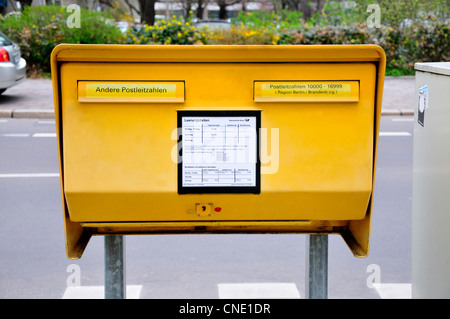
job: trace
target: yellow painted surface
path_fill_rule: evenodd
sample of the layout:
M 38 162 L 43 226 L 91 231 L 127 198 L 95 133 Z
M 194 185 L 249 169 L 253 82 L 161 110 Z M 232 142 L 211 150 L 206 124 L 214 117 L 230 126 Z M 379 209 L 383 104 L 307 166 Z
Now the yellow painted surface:
M 254 229 L 261 232 L 311 232 L 342 233 L 355 255 L 367 255 L 374 178 L 377 136 L 381 101 L 380 67 L 384 74 L 384 53 L 376 46 L 314 46 L 201 47 L 168 47 L 166 51 L 161 46 L 77 46 L 66 45 L 56 48 L 52 57 L 53 76 L 66 228 L 76 232 L 103 233 L 109 229 L 115 234 L 114 225 L 128 233 L 151 232 L 172 232 L 178 228 L 187 232 L 200 232 L 206 224 L 209 232 L 245 232 Z M 177 110 L 249 110 L 261 112 L 261 127 L 268 135 L 261 134 L 261 194 L 177 194 L 177 147 Z M 143 96 L 126 96 L 127 92 L 112 92 L 115 96 L 91 93 L 100 84 L 119 89 L 147 83 L 176 84 L 175 95 L 180 100 L 165 104 L 155 100 L 132 102 Z M 320 98 L 308 101 L 309 95 L 300 97 L 292 93 L 289 103 L 271 91 L 270 84 L 327 84 L 336 94 L 315 93 Z M 361 234 L 352 224 L 359 220 L 365 228 Z M 76 238 L 68 242 L 68 251 L 75 246 Z M 195 204 L 207 204 L 204 213 Z M 73 258 L 81 254 L 74 248 Z M 118 51 L 115 57 L 109 54 L 111 50 Z
M 268 75 L 266 65 L 256 64 L 237 65 L 192 64 L 172 65 L 163 63 L 149 66 L 128 64 L 115 65 L 72 63 L 61 66 L 64 134 L 63 141 L 66 198 L 71 219 L 78 222 L 99 221 L 187 220 L 197 217 L 186 212 L 199 202 L 210 202 L 224 207 L 221 213 L 210 216 L 224 220 L 360 219 L 364 217 L 371 192 L 372 177 L 375 70 L 373 64 L 274 65 Z M 279 130 L 279 160 L 277 173 L 261 175 L 261 195 L 219 194 L 177 195 L 177 164 L 170 156 L 178 141 L 172 139 L 177 125 L 176 110 L 261 110 L 262 127 L 270 131 L 275 128 Z M 362 87 L 360 103 L 267 104 L 253 101 L 253 79 L 269 78 L 276 80 L 308 75 L 314 72 L 319 80 L 342 78 L 345 68 L 348 78 L 359 78 Z M 109 77 L 120 81 L 146 77 L 149 72 L 157 79 L 183 78 L 186 84 L 186 102 L 178 104 L 162 105 L 155 103 L 136 105 L 129 103 L 80 104 L 71 88 L 79 80 L 103 80 Z M 91 79 L 93 73 L 102 73 L 102 79 Z M 263 154 L 271 154 L 265 145 L 261 145 Z

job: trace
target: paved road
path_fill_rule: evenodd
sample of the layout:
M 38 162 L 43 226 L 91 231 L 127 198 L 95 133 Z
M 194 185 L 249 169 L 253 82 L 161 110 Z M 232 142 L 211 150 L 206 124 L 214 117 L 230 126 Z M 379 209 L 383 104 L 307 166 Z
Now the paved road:
M 0 298 L 75 298 L 80 291 L 84 297 L 102 297 L 103 273 L 103 237 L 93 237 L 81 260 L 71 261 L 65 257 L 63 226 L 54 122 L 50 120 L 28 119 L 0 119 Z M 127 283 L 129 287 L 129 297 L 146 298 L 221 298 L 242 293 L 255 297 L 304 297 L 305 267 L 305 235 L 166 235 L 162 236 L 126 236 Z M 329 298 L 359 298 L 410 297 L 411 267 L 411 193 L 412 171 L 412 117 L 386 117 L 382 117 L 379 153 L 370 256 L 364 259 L 355 259 L 339 236 L 329 236 Z M 375 288 L 368 288 L 367 280 L 382 283 Z M 78 273 L 81 287 L 78 291 L 66 284 L 77 284 Z

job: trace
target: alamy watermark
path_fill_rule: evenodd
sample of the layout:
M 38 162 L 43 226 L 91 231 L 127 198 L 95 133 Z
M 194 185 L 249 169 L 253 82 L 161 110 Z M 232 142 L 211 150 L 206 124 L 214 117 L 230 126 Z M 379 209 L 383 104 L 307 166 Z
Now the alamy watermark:
M 371 13 L 369 17 L 366 19 L 366 23 L 369 28 L 380 28 L 381 26 L 381 10 L 379 5 L 377 4 L 370 4 L 367 9 L 366 12 Z
M 67 12 L 71 13 L 68 17 L 66 21 L 67 26 L 70 28 L 81 28 L 81 10 L 79 5 L 75 4 L 70 4 L 67 8 Z
M 67 287 L 77 287 L 81 286 L 81 269 L 79 265 L 75 264 L 71 264 L 67 266 L 66 271 L 68 273 L 70 273 L 68 277 L 67 278 L 66 283 Z
M 259 157 L 261 174 L 276 174 L 279 168 L 279 155 L 280 145 L 279 128 L 258 128 L 258 134 L 253 130 L 247 130 L 246 136 L 242 136 L 243 131 L 241 130 L 241 137 L 239 142 L 231 142 L 227 139 L 223 141 L 223 137 L 215 137 L 206 139 L 197 145 L 190 145 L 185 147 L 191 147 L 191 153 L 184 152 L 183 156 L 189 163 L 204 164 L 219 162 L 233 164 L 251 162 L 256 162 L 253 152 L 253 148 L 247 146 L 248 140 L 256 140 L 255 143 L 259 143 L 259 154 L 255 154 Z M 182 135 L 182 127 L 172 130 L 171 139 L 179 141 L 172 147 L 171 154 L 171 158 L 173 162 L 179 164 L 183 160 L 181 155 L 183 146 Z M 259 134 L 259 141 L 256 139 Z
M 381 12 L 380 5 L 376 3 L 368 5 L 365 12 L 370 14 L 366 20 L 366 24 L 368 28 L 381 28 Z M 358 6 L 357 2 L 353 1 L 330 1 L 329 4 L 331 8 L 346 11 L 354 10 Z M 322 14 L 325 15 L 325 13 Z
M 366 269 L 366 273 L 370 273 L 369 274 L 366 280 L 366 284 L 368 288 L 375 288 L 374 284 L 375 285 L 377 285 L 381 283 L 381 267 L 377 264 L 369 264 Z

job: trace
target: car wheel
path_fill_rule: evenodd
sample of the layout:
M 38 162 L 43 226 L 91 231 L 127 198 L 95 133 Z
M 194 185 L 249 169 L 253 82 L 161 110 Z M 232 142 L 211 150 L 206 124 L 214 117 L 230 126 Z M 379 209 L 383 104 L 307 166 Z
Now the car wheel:
M 6 89 L 6 88 L 4 89 L 0 89 L 0 96 Z

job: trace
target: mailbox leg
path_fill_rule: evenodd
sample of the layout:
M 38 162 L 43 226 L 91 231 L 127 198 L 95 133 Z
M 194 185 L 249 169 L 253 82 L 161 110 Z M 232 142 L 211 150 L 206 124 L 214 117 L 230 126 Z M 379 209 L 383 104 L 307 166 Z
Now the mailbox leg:
M 125 299 L 126 297 L 125 261 L 125 253 L 124 236 L 105 236 L 105 299 Z
M 328 287 L 328 235 L 307 235 L 306 246 L 306 278 L 305 282 L 306 288 L 306 299 L 327 299 L 328 295 L 327 293 Z

